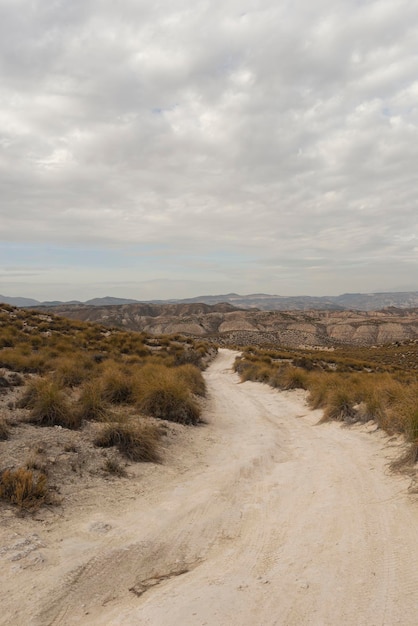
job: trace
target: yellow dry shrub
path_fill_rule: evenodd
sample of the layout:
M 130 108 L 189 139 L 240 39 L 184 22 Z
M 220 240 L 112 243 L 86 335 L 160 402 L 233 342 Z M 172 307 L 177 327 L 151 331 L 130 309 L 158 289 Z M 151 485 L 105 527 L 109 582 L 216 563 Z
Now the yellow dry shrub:
M 70 405 L 68 397 L 55 381 L 49 378 L 45 378 L 32 382 L 22 400 L 20 405 L 31 409 L 29 419 L 31 423 L 41 426 L 61 426 L 65 428 L 76 429 L 81 426 L 81 419 L 77 411 Z
M 23 468 L 19 468 L 15 470 L 4 470 L 0 477 L 0 498 L 18 506 L 21 508 L 36 508 L 44 502 L 47 496 L 48 491 L 46 474 L 40 473 L 36 473 L 31 470 Z
M 138 406 L 145 414 L 158 418 L 185 424 L 197 424 L 200 419 L 200 408 L 195 400 L 189 387 L 181 376 L 177 372 L 177 368 L 169 368 L 163 365 L 152 365 L 148 364 L 139 370 L 137 378 L 137 385 L 136 390 Z
M 190 364 L 186 364 L 180 366 L 176 368 L 176 374 L 180 379 L 186 383 L 191 392 L 199 396 L 204 397 L 206 394 L 206 385 L 200 369 L 194 365 Z
M 91 377 L 93 369 L 93 364 L 92 360 L 85 356 L 74 352 L 74 355 L 60 358 L 57 359 L 54 364 L 55 370 L 53 376 L 54 380 L 61 386 L 67 387 L 74 387 L 78 386 Z
M 5 419 L 4 418 L 0 418 L 0 441 L 3 441 L 8 439 L 9 438 L 10 430 L 8 425 Z
M 95 445 L 102 447 L 110 447 L 115 446 L 123 456 L 132 461 L 139 462 L 156 462 L 160 461 L 159 445 L 161 433 L 156 425 L 146 422 L 120 422 L 109 423 L 105 425 L 94 441 Z
M 81 389 L 80 395 L 76 403 L 78 414 L 81 420 L 105 421 L 109 417 L 109 412 L 107 404 L 103 397 L 103 393 L 102 388 L 98 379 L 94 379 L 84 383 Z
M 135 382 L 130 371 L 113 361 L 107 363 L 100 378 L 100 382 L 103 398 L 108 402 L 112 404 L 117 404 L 132 403 L 134 400 L 134 392 Z

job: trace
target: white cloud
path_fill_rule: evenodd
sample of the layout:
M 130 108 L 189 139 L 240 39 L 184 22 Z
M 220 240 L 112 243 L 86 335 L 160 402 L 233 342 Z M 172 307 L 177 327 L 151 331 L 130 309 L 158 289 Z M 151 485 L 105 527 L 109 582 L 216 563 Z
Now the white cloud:
M 156 5 L 125 0 L 120 3 L 98 1 L 50 2 L 3 2 L 0 11 L 0 235 L 3 242 L 71 246 L 98 247 L 123 253 L 126 245 L 141 247 L 154 243 L 190 258 L 182 266 L 162 268 L 154 255 L 140 280 L 159 278 L 189 280 L 189 267 L 199 255 L 218 259 L 216 270 L 204 270 L 207 284 L 218 284 L 219 276 L 250 291 L 268 291 L 320 293 L 383 288 L 386 282 L 404 284 L 405 263 L 416 272 L 416 246 L 405 243 L 405 236 L 418 233 L 416 164 L 418 156 L 417 60 L 418 8 L 407 0 L 359 2 L 336 0 L 281 2 L 228 0 L 220 5 L 180 0 Z M 76 275 L 76 262 L 68 260 L 65 281 Z M 127 268 L 115 269 L 114 284 L 123 283 Z M 100 273 L 96 267 L 86 272 L 92 285 Z M 226 249 L 239 256 L 240 262 L 221 255 Z M 274 273 L 269 260 L 279 254 Z M 354 268 L 362 266 L 361 277 Z

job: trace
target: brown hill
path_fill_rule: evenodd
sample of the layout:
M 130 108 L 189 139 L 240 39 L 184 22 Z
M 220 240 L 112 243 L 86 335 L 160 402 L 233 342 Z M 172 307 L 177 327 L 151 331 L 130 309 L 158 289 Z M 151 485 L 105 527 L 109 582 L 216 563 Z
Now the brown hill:
M 187 335 L 214 337 L 221 343 L 254 344 L 277 344 L 294 347 L 307 346 L 362 345 L 373 345 L 418 340 L 418 309 L 399 309 L 393 308 L 381 311 L 278 311 L 240 310 L 227 303 L 222 303 L 212 306 L 202 303 L 189 304 L 131 304 L 101 307 L 81 305 L 64 305 L 47 309 L 56 314 L 73 319 L 96 322 L 106 325 L 155 334 L 170 334 L 179 333 Z

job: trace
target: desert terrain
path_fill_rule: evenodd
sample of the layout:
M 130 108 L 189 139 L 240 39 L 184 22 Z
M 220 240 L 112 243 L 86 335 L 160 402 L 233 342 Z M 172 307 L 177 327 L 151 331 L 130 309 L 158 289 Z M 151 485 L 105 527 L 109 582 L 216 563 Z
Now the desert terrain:
M 69 319 L 86 321 L 155 335 L 179 333 L 197 337 L 208 338 L 225 345 L 267 345 L 329 347 L 341 345 L 371 346 L 395 342 L 418 341 L 418 309 L 389 309 L 374 311 L 326 311 L 322 310 L 300 311 L 285 311 L 241 310 L 227 303 L 212 305 L 201 303 L 185 304 L 133 304 L 106 306 L 66 305 L 50 307 L 41 307 L 37 310 L 61 315 Z
M 204 374 L 209 391 L 202 416 L 206 423 L 194 429 L 176 424 L 166 441 L 163 462 L 129 466 L 128 477 L 94 480 L 82 491 L 72 486 L 62 507 L 45 507 L 32 516 L 17 517 L 10 509 L 1 518 L 1 624 L 44 626 L 53 624 L 231 626 L 300 626 L 415 625 L 418 545 L 418 502 L 412 477 L 390 471 L 389 464 L 402 450 L 403 438 L 384 434 L 373 422 L 347 428 L 336 422 L 318 424 L 322 411 L 309 411 L 304 390 L 280 392 L 254 382 L 242 382 L 232 368 L 236 353 L 222 349 Z

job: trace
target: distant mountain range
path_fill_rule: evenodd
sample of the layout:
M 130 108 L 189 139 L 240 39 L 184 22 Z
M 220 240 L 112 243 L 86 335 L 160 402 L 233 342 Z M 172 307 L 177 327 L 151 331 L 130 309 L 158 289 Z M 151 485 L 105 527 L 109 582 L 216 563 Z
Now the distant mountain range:
M 5 296 L 0 294 L 0 302 L 18 307 L 25 307 L 44 306 L 49 307 L 65 305 L 77 305 L 100 306 L 106 306 L 126 304 L 132 304 L 142 302 L 134 299 L 127 299 L 111 297 L 107 296 L 102 298 L 96 298 L 83 302 L 77 300 L 65 301 L 39 301 L 34 299 L 22 297 L 13 297 Z
M 216 295 L 207 295 L 184 299 L 154 300 L 143 301 L 132 299 L 117 298 L 109 296 L 91 299 L 85 302 L 75 301 L 63 302 L 59 301 L 41 302 L 34 299 L 19 297 L 11 297 L 0 295 L 0 302 L 20 307 L 29 307 L 42 306 L 51 307 L 69 305 L 102 307 L 107 306 L 137 304 L 186 304 L 201 303 L 211 305 L 223 303 L 228 303 L 235 307 L 244 309 L 275 310 L 287 311 L 292 310 L 350 310 L 369 311 L 385 309 L 392 307 L 404 309 L 418 307 L 418 291 L 403 292 L 361 293 L 349 293 L 336 296 L 295 296 L 291 297 L 259 293 L 259 294 L 240 295 L 235 293 Z

